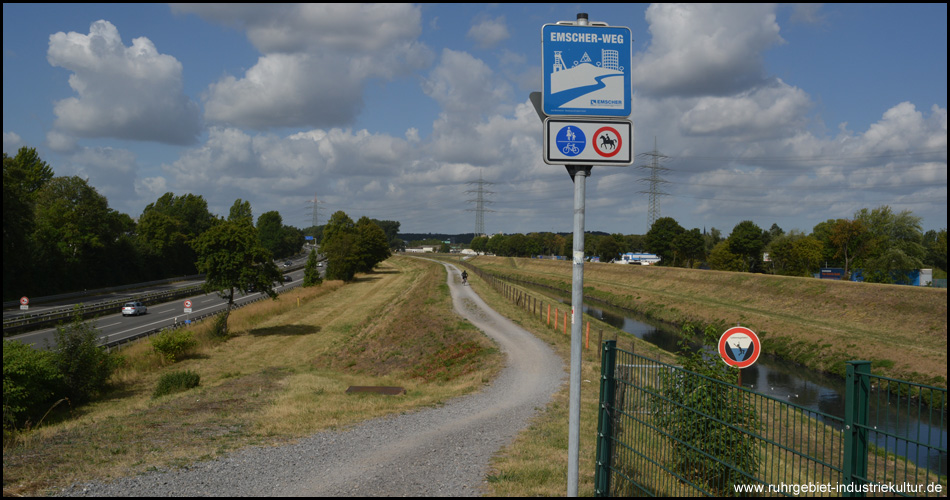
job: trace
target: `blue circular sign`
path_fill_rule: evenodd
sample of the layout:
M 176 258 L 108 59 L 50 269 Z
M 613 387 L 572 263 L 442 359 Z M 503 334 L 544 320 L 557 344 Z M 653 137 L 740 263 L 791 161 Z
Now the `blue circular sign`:
M 562 128 L 557 134 L 555 140 L 558 150 L 566 156 L 574 157 L 583 152 L 586 146 L 586 137 L 581 129 L 573 125 L 569 125 Z

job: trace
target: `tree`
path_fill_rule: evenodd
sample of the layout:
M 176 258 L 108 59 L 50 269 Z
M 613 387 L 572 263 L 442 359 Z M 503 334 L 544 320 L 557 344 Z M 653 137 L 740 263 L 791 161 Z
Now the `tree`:
M 148 269 L 155 269 L 151 278 L 162 278 L 174 276 L 189 275 L 197 273 L 195 265 L 196 257 L 191 241 L 211 227 L 216 218 L 208 209 L 207 202 L 199 195 L 188 194 L 176 196 L 169 191 L 146 207 L 139 219 L 136 230 L 138 251 L 149 263 Z
M 812 236 L 807 236 L 798 231 L 793 230 L 773 239 L 769 246 L 769 254 L 775 270 L 778 274 L 793 276 L 810 276 L 821 265 L 822 251 L 822 243 Z
M 37 156 L 36 149 L 22 147 L 13 159 L 3 152 L 3 295 L 5 299 L 26 293 L 31 282 L 29 259 L 23 257 L 34 255 L 32 236 L 35 226 L 34 210 L 37 191 L 53 178 L 53 170 Z
M 305 266 L 303 285 L 305 287 L 309 287 L 322 284 L 322 279 L 319 274 L 318 259 L 317 253 L 315 250 L 311 250 L 309 257 Z
M 286 255 L 281 255 L 281 249 L 283 224 L 281 215 L 276 211 L 269 211 L 260 215 L 257 221 L 257 228 L 261 244 L 273 254 L 277 258 L 281 258 Z
M 728 242 L 730 252 L 743 258 L 747 265 L 746 271 L 754 272 L 762 259 L 762 255 L 766 242 L 763 230 L 751 221 L 746 220 L 737 224 L 726 241 Z
M 673 240 L 672 245 L 677 255 L 684 259 L 686 267 L 692 268 L 695 261 L 703 259 L 705 255 L 705 243 L 703 237 L 698 228 L 695 228 L 677 235 Z
M 869 237 L 866 255 L 862 263 L 866 281 L 881 282 L 906 281 L 906 271 L 921 268 L 925 252 L 921 227 L 921 218 L 906 210 L 896 214 L 886 205 L 872 210 L 862 209 L 855 214 L 855 219 L 860 221 L 867 229 Z
M 931 230 L 926 232 L 923 239 L 923 243 L 926 249 L 926 263 L 942 270 L 947 271 L 947 259 L 948 255 L 947 248 L 947 229 L 945 228 L 939 231 Z
M 676 258 L 676 251 L 673 245 L 674 239 L 685 231 L 673 218 L 667 217 L 663 217 L 656 220 L 645 236 L 644 245 L 647 251 L 655 254 L 661 258 L 660 264 L 667 266 L 674 266 Z
M 861 221 L 857 219 L 852 220 L 842 219 L 837 219 L 830 229 L 829 241 L 835 247 L 835 257 L 839 259 L 843 259 L 844 265 L 844 276 L 850 276 L 850 265 L 853 259 L 857 257 L 864 251 L 864 247 L 868 239 L 868 234 L 867 230 Z
M 228 221 L 235 222 L 246 222 L 249 224 L 253 225 L 253 216 L 250 203 L 249 201 L 242 201 L 239 197 L 231 207 L 229 212 Z
M 324 229 L 321 250 L 327 259 L 326 279 L 337 279 L 346 282 L 352 281 L 360 264 L 359 258 L 357 254 L 357 237 L 355 225 L 350 217 L 343 211 L 336 211 L 331 217 Z
M 488 238 L 484 236 L 475 236 L 470 243 L 470 248 L 478 253 L 486 253 L 487 249 Z
M 372 271 L 375 266 L 388 258 L 391 254 L 388 240 L 382 228 L 374 221 L 364 216 L 359 219 L 355 225 L 356 239 L 356 249 L 359 263 L 357 267 L 357 272 L 367 273 Z
M 233 306 L 236 293 L 262 292 L 276 300 L 277 294 L 273 289 L 274 283 L 282 281 L 281 272 L 273 261 L 272 256 L 261 244 L 256 230 L 246 218 L 240 218 L 236 221 L 221 221 L 196 239 L 193 245 L 198 256 L 197 269 L 206 275 L 204 289 L 208 292 L 217 292 L 220 297 L 228 299 L 228 305 L 223 317 L 222 334 L 227 335 L 227 319 Z
M 104 286 L 117 279 L 115 273 L 123 270 L 115 262 L 129 259 L 116 251 L 118 242 L 126 242 L 128 235 L 132 232 L 133 224 L 129 216 L 109 209 L 107 200 L 83 179 L 74 177 L 54 177 L 36 192 L 34 243 L 33 260 L 39 264 L 33 268 L 34 288 L 48 293 Z
M 622 245 L 615 236 L 601 236 L 596 243 L 595 252 L 602 262 L 609 262 L 615 259 L 618 259 L 621 253 Z
M 720 243 L 723 239 L 721 235 L 721 231 L 717 228 L 711 227 L 708 232 L 704 230 L 703 236 L 704 242 L 704 250 L 706 255 L 709 255 L 715 246 Z
M 730 251 L 728 242 L 724 240 L 715 245 L 709 253 L 708 260 L 710 267 L 715 270 L 739 272 L 747 270 L 747 264 L 742 256 L 735 254 Z

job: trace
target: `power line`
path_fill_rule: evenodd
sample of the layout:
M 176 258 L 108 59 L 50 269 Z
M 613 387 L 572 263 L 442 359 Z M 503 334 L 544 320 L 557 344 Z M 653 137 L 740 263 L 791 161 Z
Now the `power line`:
M 649 172 L 649 177 L 638 179 L 638 182 L 649 182 L 649 189 L 640 191 L 639 193 L 649 195 L 648 214 L 648 230 L 653 227 L 654 222 L 660 217 L 660 207 L 658 197 L 669 194 L 659 190 L 659 186 L 669 182 L 660 177 L 660 172 L 665 172 L 670 170 L 659 163 L 660 159 L 668 160 L 670 157 L 664 155 L 657 150 L 656 141 L 655 137 L 654 151 L 646 153 L 641 153 L 638 157 L 651 158 L 647 164 L 636 165 L 636 168 Z
M 312 227 L 317 227 L 319 218 L 319 205 L 325 203 L 324 201 L 318 200 L 317 194 L 315 193 L 313 200 L 308 200 L 308 204 L 312 204 L 312 210 L 308 210 L 313 214 L 311 219 L 312 223 Z
M 483 180 L 481 172 L 478 180 L 467 183 L 478 186 L 474 189 L 465 191 L 466 194 L 475 193 L 477 197 L 473 200 L 466 201 L 476 203 L 475 209 L 466 209 L 466 211 L 476 211 L 475 236 L 485 236 L 484 219 L 484 212 L 493 212 L 493 210 L 484 208 L 486 204 L 491 204 L 492 202 L 485 199 L 485 195 L 494 194 L 494 192 L 485 190 L 484 186 L 494 184 Z

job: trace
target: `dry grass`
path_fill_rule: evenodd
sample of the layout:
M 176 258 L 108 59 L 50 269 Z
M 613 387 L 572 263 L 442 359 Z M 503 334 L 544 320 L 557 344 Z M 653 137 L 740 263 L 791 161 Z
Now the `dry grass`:
M 442 265 L 404 258 L 391 258 L 375 273 L 359 276 L 354 283 L 325 282 L 321 287 L 289 291 L 277 301 L 264 301 L 233 311 L 229 324 L 232 337 L 225 342 L 211 340 L 207 333 L 210 322 L 194 327 L 200 346 L 178 363 L 166 366 L 145 341 L 122 350 L 129 362 L 114 378 L 115 390 L 99 400 L 37 430 L 17 435 L 4 443 L 4 496 L 48 494 L 75 482 L 137 474 L 155 468 L 181 466 L 250 445 L 278 445 L 323 429 L 343 427 L 374 417 L 434 404 L 480 388 L 498 372 L 504 359 L 484 336 L 453 313 Z M 201 374 L 201 386 L 183 393 L 152 399 L 151 394 L 160 375 L 169 371 L 187 369 Z M 420 377 L 414 370 L 419 363 L 448 355 L 454 362 L 437 378 Z M 344 393 L 350 385 L 393 385 L 407 388 L 405 396 Z M 406 320 L 414 315 L 426 318 L 408 325 Z M 404 352 L 394 356 L 392 346 Z
M 947 289 L 870 284 L 752 274 L 643 266 L 585 263 L 585 295 L 608 302 L 654 319 L 676 325 L 688 322 L 741 324 L 757 332 L 762 337 L 764 351 L 818 370 L 843 375 L 844 361 L 858 359 L 871 360 L 874 373 L 946 388 L 947 366 Z M 472 263 L 493 273 L 519 276 L 524 279 L 570 291 L 571 263 L 564 261 L 479 257 Z

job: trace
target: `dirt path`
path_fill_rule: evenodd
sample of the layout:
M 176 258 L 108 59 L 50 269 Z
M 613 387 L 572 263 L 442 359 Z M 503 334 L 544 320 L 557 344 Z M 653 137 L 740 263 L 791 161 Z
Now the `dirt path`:
M 281 495 L 414 496 L 452 496 L 480 494 L 491 456 L 523 429 L 538 407 L 544 407 L 565 376 L 561 360 L 543 343 L 487 306 L 469 286 L 462 284 L 458 269 L 445 263 L 448 272 L 448 283 L 456 311 L 497 342 L 508 358 L 507 367 L 492 385 L 479 393 L 454 400 L 441 407 L 373 421 L 335 436 L 352 444 L 329 456 L 317 457 L 312 468 L 314 475 L 274 492 Z
M 491 457 L 529 425 L 530 419 L 547 404 L 566 378 L 563 362 L 546 344 L 488 307 L 470 287 L 462 284 L 459 270 L 450 264 L 442 263 L 448 271 L 447 281 L 456 310 L 496 342 L 507 358 L 506 367 L 492 383 L 479 392 L 452 400 L 441 406 L 368 421 L 346 430 L 321 432 L 286 446 L 246 448 L 215 460 L 196 463 L 186 468 L 122 478 L 107 484 L 89 484 L 63 493 L 68 495 L 97 496 L 157 495 L 168 496 L 475 496 L 485 494 L 484 485 Z

